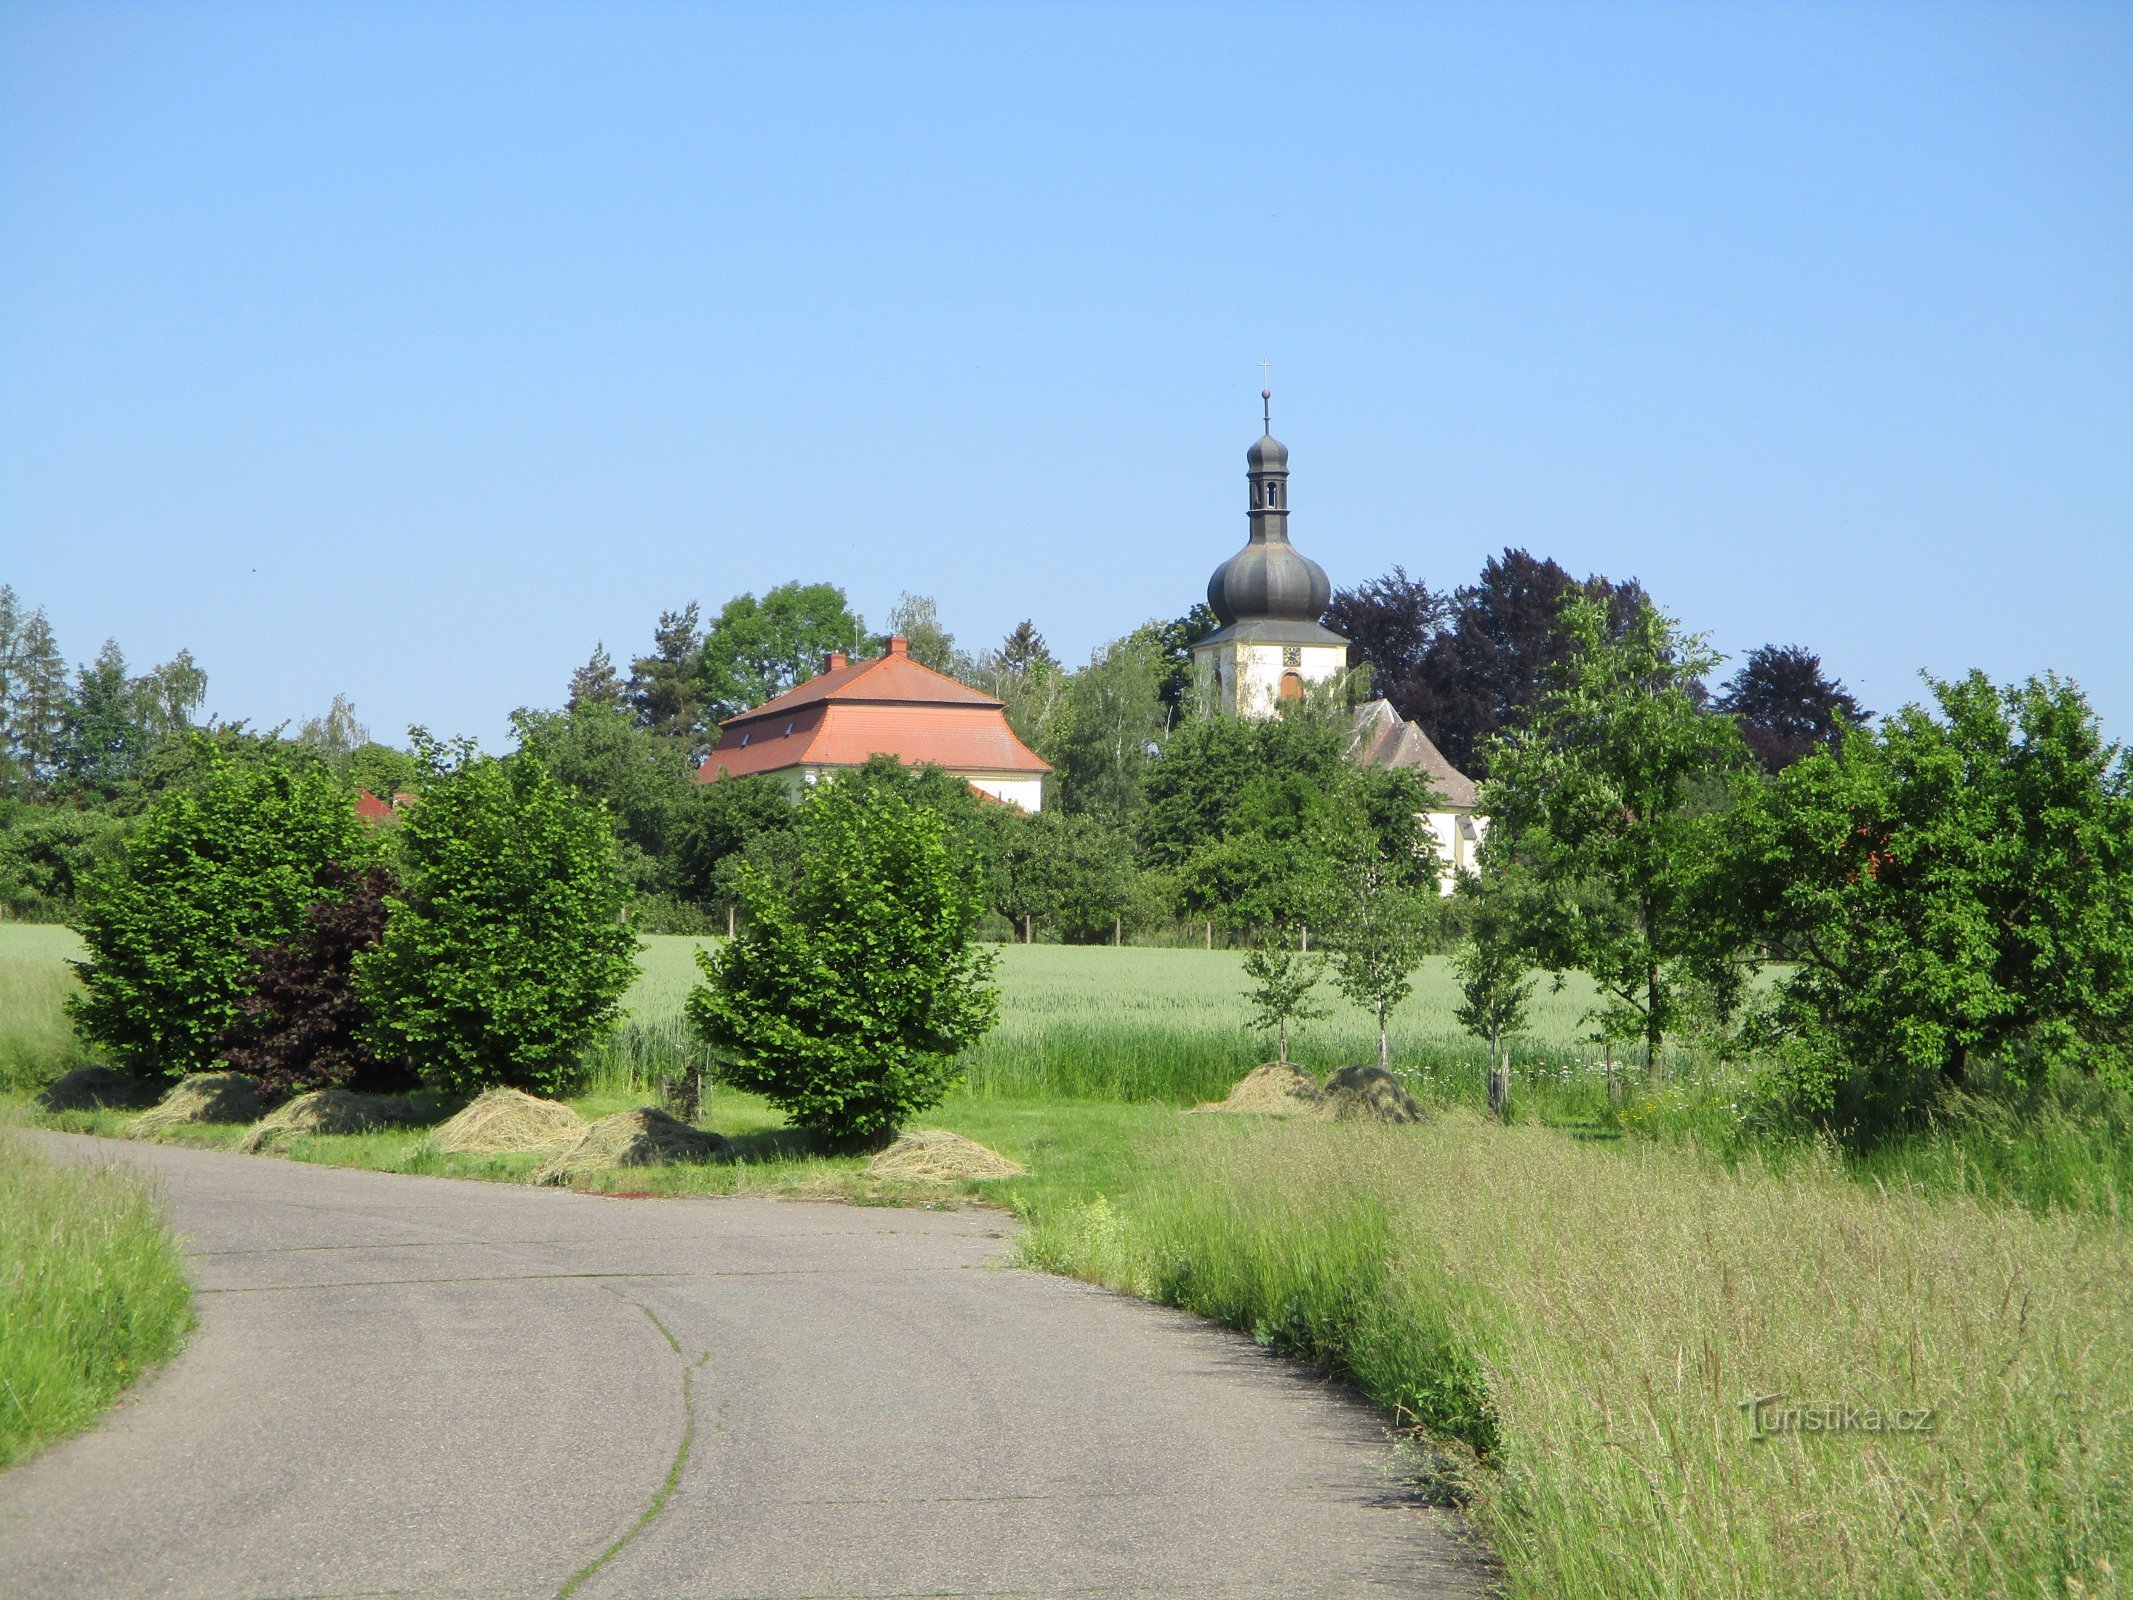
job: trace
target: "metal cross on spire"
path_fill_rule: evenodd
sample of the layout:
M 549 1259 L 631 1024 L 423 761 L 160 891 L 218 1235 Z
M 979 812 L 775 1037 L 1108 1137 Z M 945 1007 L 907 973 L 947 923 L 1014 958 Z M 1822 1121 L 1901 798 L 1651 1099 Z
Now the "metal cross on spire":
M 1271 436 L 1270 411 L 1271 390 L 1270 383 L 1270 360 L 1263 359 L 1261 363 L 1263 383 L 1262 394 L 1264 431 Z

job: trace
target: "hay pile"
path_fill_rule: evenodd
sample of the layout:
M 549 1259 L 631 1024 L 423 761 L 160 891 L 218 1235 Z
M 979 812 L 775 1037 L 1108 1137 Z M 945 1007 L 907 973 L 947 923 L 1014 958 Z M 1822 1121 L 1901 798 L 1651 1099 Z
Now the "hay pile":
M 993 1150 L 948 1130 L 924 1130 L 903 1134 L 871 1161 L 866 1171 L 871 1178 L 949 1182 L 970 1179 L 989 1179 L 1025 1175 L 1026 1169 Z
M 437 1129 L 437 1148 L 448 1153 L 553 1155 L 572 1146 L 584 1135 L 587 1125 L 577 1113 L 565 1105 L 507 1088 L 487 1090 Z
M 1372 1121 L 1401 1124 L 1421 1123 L 1425 1118 L 1422 1107 L 1391 1073 L 1376 1065 L 1359 1065 L 1342 1068 L 1327 1080 L 1324 1093 L 1327 1113 L 1337 1121 Z
M 160 1102 L 134 1119 L 126 1131 L 129 1138 L 151 1138 L 168 1129 L 189 1124 L 251 1122 L 257 1120 L 266 1108 L 255 1082 L 241 1073 L 227 1072 L 193 1074 L 183 1079 Z
M 1270 1062 L 1258 1067 L 1235 1085 L 1226 1100 L 1195 1107 L 1196 1111 L 1292 1116 L 1324 1116 L 1324 1093 L 1313 1075 L 1292 1063 Z
M 566 1184 L 574 1176 L 604 1173 L 631 1167 L 712 1160 L 725 1152 L 728 1143 L 720 1135 L 695 1128 L 656 1108 L 647 1107 L 611 1115 L 593 1123 L 571 1147 L 554 1157 L 535 1172 L 532 1181 L 538 1184 Z
M 358 1134 L 389 1126 L 403 1126 L 428 1120 L 435 1112 L 435 1102 L 425 1095 L 381 1096 L 330 1089 L 298 1095 L 253 1125 L 236 1148 L 241 1152 L 252 1153 L 268 1149 L 298 1134 Z
M 142 1080 L 105 1066 L 86 1066 L 66 1073 L 45 1088 L 36 1098 L 36 1105 L 48 1111 L 92 1110 L 105 1107 L 136 1109 L 153 1106 L 162 1095 L 164 1085 Z

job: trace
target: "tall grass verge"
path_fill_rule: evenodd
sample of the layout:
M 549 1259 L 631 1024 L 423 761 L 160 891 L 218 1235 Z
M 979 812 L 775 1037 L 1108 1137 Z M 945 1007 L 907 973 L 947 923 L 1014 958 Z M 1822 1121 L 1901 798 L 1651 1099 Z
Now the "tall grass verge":
M 145 1182 L 137 1174 L 109 1164 L 53 1164 L 0 1134 L 0 1468 L 85 1425 L 149 1366 L 172 1356 L 191 1324 L 190 1299 L 179 1251 Z
M 1024 1246 L 1028 1260 L 1213 1316 L 1352 1377 L 1369 1394 L 1475 1452 L 1460 1478 L 1518 1596 L 1658 1597 L 2113 1595 L 2133 1559 L 2133 1255 L 2119 1224 L 1871 1188 L 1822 1159 L 1780 1173 L 1641 1142 L 1608 1148 L 1454 1114 L 1420 1130 L 1194 1119 L 1145 1151 L 1143 1175 L 1110 1199 L 1038 1216 Z M 1773 1395 L 1764 1423 L 1794 1407 L 1796 1427 L 1758 1432 L 1742 1403 Z M 1927 1430 L 1895 1432 L 1894 1416 L 1931 1410 Z M 1849 1429 L 1805 1432 L 1807 1414 Z

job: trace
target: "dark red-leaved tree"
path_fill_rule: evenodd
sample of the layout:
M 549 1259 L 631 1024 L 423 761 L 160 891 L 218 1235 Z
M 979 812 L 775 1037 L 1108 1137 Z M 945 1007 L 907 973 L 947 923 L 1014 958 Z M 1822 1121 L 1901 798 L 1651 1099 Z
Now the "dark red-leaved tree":
M 306 909 L 301 931 L 283 944 L 255 949 L 256 977 L 253 993 L 241 1002 L 239 1019 L 216 1041 L 217 1054 L 234 1070 L 255 1078 L 269 1099 L 329 1088 L 379 1093 L 411 1086 L 411 1076 L 400 1066 L 379 1063 L 357 1037 L 367 1015 L 353 983 L 353 957 L 377 943 L 385 928 L 388 898 L 400 892 L 395 874 L 381 865 L 354 871 L 334 862 L 323 873 L 328 887 L 341 892 Z
M 1570 602 L 1587 595 L 1603 600 L 1609 608 L 1609 637 L 1619 637 L 1640 613 L 1647 596 L 1635 580 L 1577 579 L 1557 562 L 1510 548 L 1488 561 L 1478 579 L 1444 599 L 1397 567 L 1390 575 L 1334 595 L 1325 623 L 1351 639 L 1350 665 L 1367 660 L 1373 668 L 1373 684 L 1403 717 L 1416 720 L 1453 764 L 1474 778 L 1486 777 L 1485 742 L 1490 734 L 1526 726 L 1548 668 L 1570 648 L 1558 627 Z
M 1717 709 L 1735 716 L 1743 738 L 1768 772 L 1777 773 L 1819 747 L 1836 750 L 1843 729 L 1863 724 L 1872 714 L 1862 709 L 1841 682 L 1825 676 L 1819 656 L 1801 646 L 1773 646 L 1752 649 L 1744 665 L 1725 686 L 1716 704 Z

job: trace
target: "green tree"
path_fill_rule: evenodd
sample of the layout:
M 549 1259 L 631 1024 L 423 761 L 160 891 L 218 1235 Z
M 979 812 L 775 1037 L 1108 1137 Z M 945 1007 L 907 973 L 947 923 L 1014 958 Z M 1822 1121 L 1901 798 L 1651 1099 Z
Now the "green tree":
M 673 866 L 674 892 L 695 904 L 732 903 L 719 869 L 760 837 L 788 834 L 795 826 L 798 809 L 781 778 L 761 774 L 723 777 L 709 784 L 692 784 L 675 818 Z
M 208 681 L 207 673 L 196 664 L 189 650 L 182 649 L 171 659 L 133 681 L 137 719 L 150 746 L 183 736 L 195 727 L 195 716 L 205 703 Z
M 1329 1009 L 1313 1000 L 1313 992 L 1325 974 L 1325 957 L 1307 955 L 1283 945 L 1255 948 L 1244 957 L 1243 970 L 1253 984 L 1245 994 L 1254 1009 L 1249 1025 L 1256 1030 L 1274 1033 L 1277 1038 L 1279 1063 L 1287 1064 L 1291 1027 L 1330 1015 Z
M 1161 648 L 1149 630 L 1143 629 L 1098 649 L 1087 666 L 1069 677 L 1032 748 L 1055 768 L 1058 803 L 1067 812 L 1096 816 L 1130 832 L 1137 828 L 1143 806 L 1143 783 L 1154 753 L 1168 732 L 1169 713 L 1159 697 L 1166 668 Z
M 611 1027 L 636 970 L 636 942 L 624 919 L 626 889 L 606 809 L 571 792 L 530 752 L 500 760 L 479 755 L 466 743 L 446 749 L 416 730 L 416 742 L 432 773 L 401 827 L 401 870 L 408 880 L 406 896 L 392 901 L 383 940 L 354 958 L 358 994 L 371 1015 L 361 1037 L 380 1062 L 406 1062 L 433 1088 L 462 1094 L 504 1084 L 554 1096 L 575 1087 L 583 1053 Z
M 1503 876 L 1524 910 L 1519 940 L 1535 964 L 1557 971 L 1574 968 L 1591 975 L 1604 997 L 1596 1018 L 1606 1038 L 1643 1038 L 1648 1066 L 1656 1065 L 1664 1036 L 1679 1018 L 1687 964 L 1706 949 L 1708 935 L 1690 901 L 1707 839 L 1702 818 L 1723 795 L 1726 776 L 1745 765 L 1746 754 L 1730 720 L 1701 709 L 1700 680 L 1719 658 L 1646 603 L 1619 628 L 1602 599 L 1581 596 L 1563 610 L 1566 638 L 1547 674 L 1547 688 L 1527 727 L 1494 741 L 1479 806 L 1492 822 L 1481 851 L 1483 876 Z
M 1435 892 L 1411 887 L 1379 858 L 1366 855 L 1345 864 L 1339 910 L 1328 932 L 1336 986 L 1354 1003 L 1371 1011 L 1377 1023 L 1379 1067 L 1390 1068 L 1389 1016 L 1412 991 L 1412 977 L 1434 943 L 1441 915 Z
M 1030 815 L 1011 807 L 996 807 L 987 817 L 990 826 L 991 905 L 1028 937 L 1040 921 L 1066 942 L 1108 942 L 1130 921 L 1137 921 L 1145 912 L 1142 886 L 1130 838 L 1096 818 L 1046 811 Z
M 2064 1068 L 2121 1084 L 2133 1082 L 2133 773 L 2121 748 L 2107 742 L 2078 687 L 2050 675 L 1999 689 L 1978 672 L 1954 682 L 1930 682 L 1934 706 L 1907 705 L 1880 728 L 1845 733 L 1839 754 L 1819 747 L 1768 782 L 1742 780 L 1740 801 L 1719 830 L 1698 909 L 1712 927 L 1715 953 L 1749 945 L 1778 969 L 1769 998 L 1750 1015 L 1747 1040 L 1777 1049 L 1807 1107 L 1866 1137 L 1917 1118 L 1945 1086 L 1964 1087 L 1982 1062 L 2016 1082 Z
M 72 703 L 66 663 L 41 606 L 23 617 L 14 644 L 7 703 L 8 736 L 19 783 L 39 789 L 52 778 L 59 761 Z
M 568 687 L 566 709 L 572 713 L 584 706 L 602 706 L 620 709 L 628 705 L 626 688 L 602 642 L 596 642 L 595 650 L 586 665 L 573 671 Z
M 789 888 L 746 868 L 739 879 L 748 921 L 737 938 L 697 956 L 705 979 L 689 996 L 690 1019 L 717 1053 L 721 1080 L 770 1097 L 798 1125 L 837 1145 L 883 1142 L 910 1117 L 938 1103 L 954 1078 L 954 1060 L 998 1018 L 991 954 L 975 947 L 971 937 L 983 907 L 983 867 L 972 850 L 958 850 L 942 814 L 899 786 L 860 784 L 841 778 L 817 788 L 803 805 L 799 828 L 804 845 L 799 881 Z
M 344 695 L 336 694 L 323 716 L 306 719 L 298 728 L 296 740 L 314 749 L 332 770 L 345 780 L 349 777 L 356 752 L 372 743 L 368 729 L 357 717 L 352 702 Z M 382 798 L 390 798 L 389 790 Z
M 865 647 L 868 635 L 861 619 L 850 610 L 843 591 L 833 584 L 791 582 L 768 590 L 760 599 L 746 593 L 728 601 L 714 621 L 699 653 L 699 692 L 713 720 L 732 716 L 766 701 L 823 671 L 831 652 L 857 653 Z
M 693 600 L 681 610 L 663 612 L 656 627 L 652 653 L 634 660 L 625 696 L 641 727 L 655 734 L 689 742 L 705 731 L 713 715 L 705 706 L 701 679 L 704 637 L 699 626 L 699 607 Z
M 976 664 L 969 655 L 957 648 L 954 638 L 940 622 L 937 603 L 930 597 L 905 592 L 900 594 L 888 617 L 888 635 L 905 637 L 910 658 L 933 670 L 963 681 L 974 681 L 978 675 Z
M 682 816 L 694 786 L 685 751 L 674 741 L 639 729 L 627 713 L 616 707 L 589 701 L 566 713 L 518 710 L 511 719 L 522 749 L 583 800 L 604 803 L 620 846 L 625 872 L 638 894 L 657 895 L 678 892 L 675 857 Z
M 1489 1096 L 1492 1109 L 1507 1118 L 1509 1105 L 1508 1038 L 1524 1030 L 1527 1007 L 1535 987 L 1530 960 L 1519 946 L 1514 919 L 1502 893 L 1473 888 L 1471 879 L 1466 890 L 1471 906 L 1471 938 L 1454 956 L 1453 965 L 1462 993 L 1454 1014 L 1460 1025 L 1487 1043 L 1490 1063 Z
M 93 663 L 80 667 L 60 738 L 55 762 L 66 784 L 77 791 L 113 796 L 134 777 L 151 743 L 140 716 L 140 700 L 117 641 L 107 639 Z
M 105 1048 L 116 1065 L 144 1076 L 205 1071 L 214 1061 L 214 1041 L 233 1021 L 252 984 L 254 948 L 284 942 L 297 931 L 307 907 L 329 896 L 328 865 L 353 860 L 361 847 L 348 795 L 321 764 L 291 753 L 234 761 L 203 740 L 197 781 L 162 792 L 113 858 L 92 870 L 81 887 L 78 927 L 90 954 L 80 968 L 83 990 L 68 1003 L 81 1035 Z
M 411 752 L 370 740 L 359 745 L 351 752 L 345 777 L 351 788 L 363 789 L 388 801 L 397 793 L 419 791 L 423 776 L 422 763 Z

